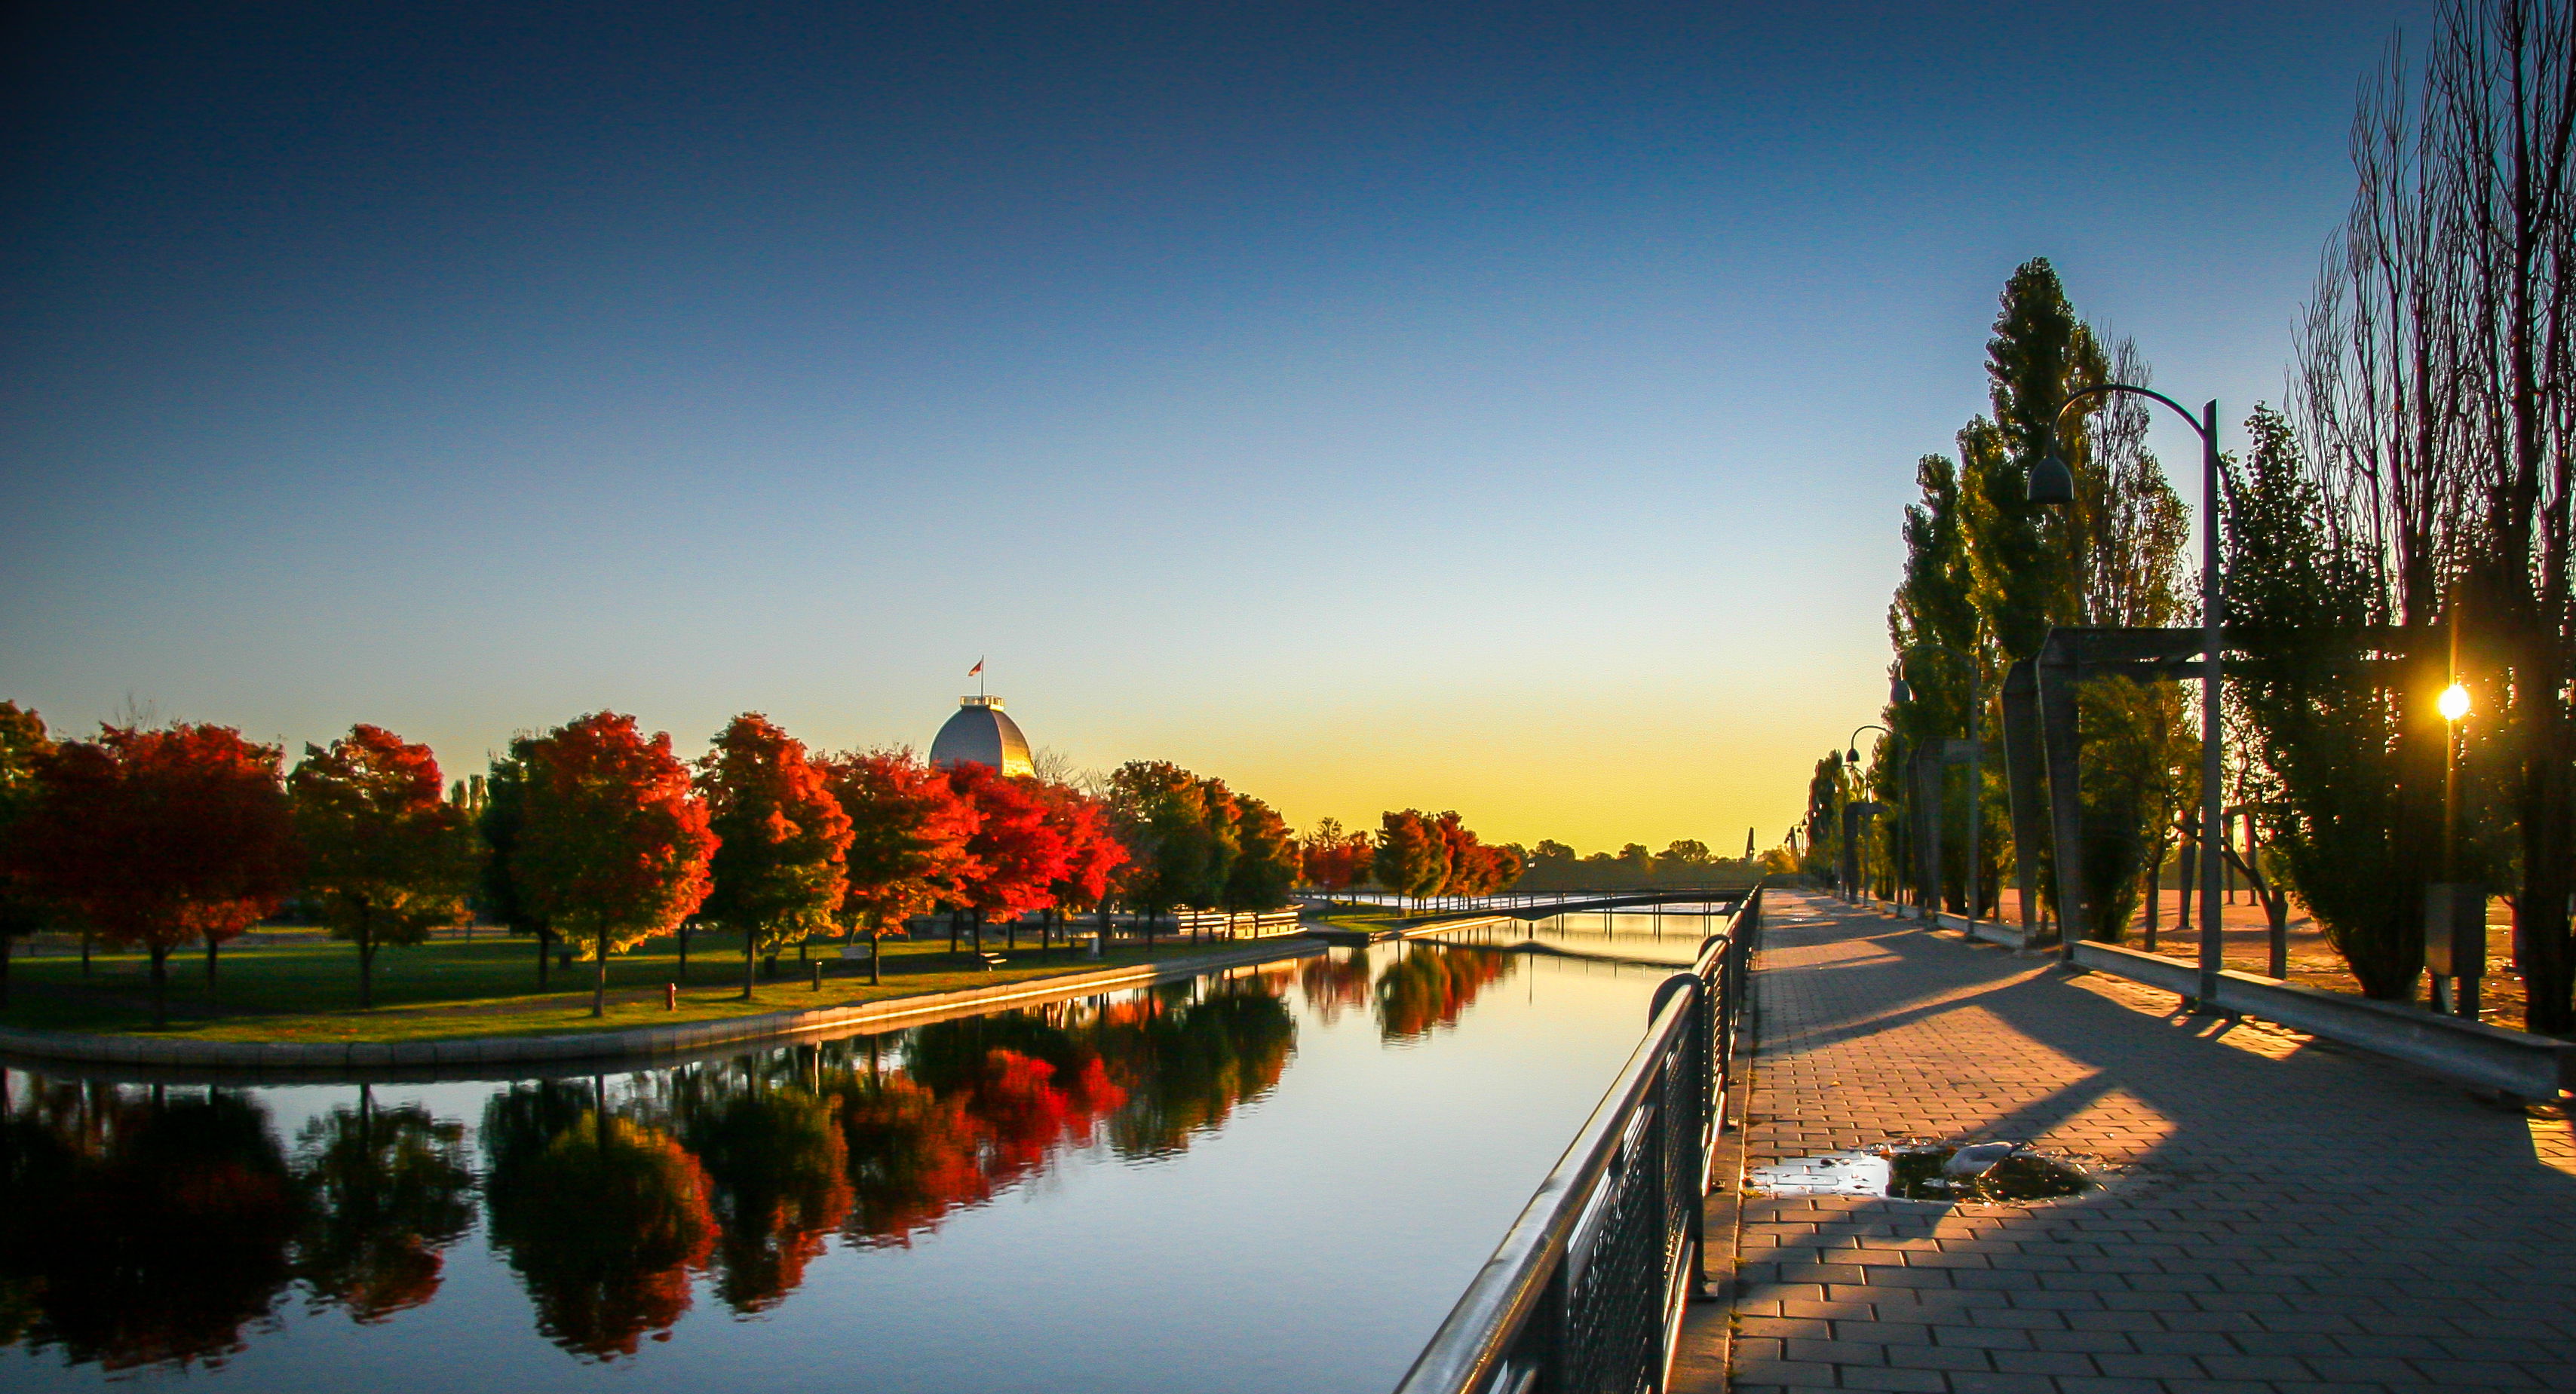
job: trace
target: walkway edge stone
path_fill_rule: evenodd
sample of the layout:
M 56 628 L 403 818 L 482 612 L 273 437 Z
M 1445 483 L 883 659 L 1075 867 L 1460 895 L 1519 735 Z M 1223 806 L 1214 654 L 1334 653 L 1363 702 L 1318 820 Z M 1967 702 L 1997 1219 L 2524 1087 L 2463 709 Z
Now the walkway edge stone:
M 381 1070 L 414 1073 L 427 1069 L 620 1061 L 803 1036 L 832 1029 L 857 1029 L 920 1017 L 999 1008 L 1016 1002 L 1083 995 L 1224 971 L 1323 952 L 1323 941 L 1299 935 L 1263 940 L 1246 948 L 1170 962 L 1148 963 L 818 1009 L 767 1013 L 724 1020 L 599 1032 L 528 1036 L 495 1036 L 396 1042 L 292 1042 L 208 1041 L 80 1034 L 0 1027 L 0 1055 L 27 1060 L 303 1075 L 318 1073 Z
M 2220 973 L 2217 1007 L 2266 1019 L 2335 1042 L 2373 1051 L 2451 1077 L 2531 1099 L 2549 1101 L 2576 1084 L 2576 1044 L 2432 1012 L 2230 970 Z M 2196 965 L 2107 943 L 2082 942 L 2073 947 L 2075 964 L 2188 997 L 2200 992 Z

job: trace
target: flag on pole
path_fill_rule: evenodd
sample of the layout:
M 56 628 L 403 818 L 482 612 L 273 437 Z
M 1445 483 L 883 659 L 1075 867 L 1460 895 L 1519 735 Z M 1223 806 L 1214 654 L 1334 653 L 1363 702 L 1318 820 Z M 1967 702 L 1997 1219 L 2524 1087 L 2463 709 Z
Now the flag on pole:
M 969 671 L 968 676 L 978 676 L 983 673 L 985 664 L 983 658 L 979 657 L 978 661 Z

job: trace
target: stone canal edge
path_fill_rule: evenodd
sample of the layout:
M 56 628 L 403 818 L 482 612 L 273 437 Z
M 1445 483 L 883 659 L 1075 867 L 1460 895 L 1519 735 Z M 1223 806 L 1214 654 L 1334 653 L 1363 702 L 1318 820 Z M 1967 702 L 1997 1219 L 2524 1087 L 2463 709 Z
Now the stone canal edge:
M 767 1013 L 707 1022 L 583 1033 L 475 1037 L 409 1042 L 297 1042 L 205 1041 L 0 1028 L 0 1055 L 18 1060 L 273 1075 L 358 1075 L 373 1072 L 468 1075 L 494 1067 L 656 1061 L 825 1032 L 979 1013 L 1018 1003 L 1080 996 L 1201 976 L 1323 952 L 1324 940 L 1300 935 L 1166 963 L 1149 963 L 825 1008 Z

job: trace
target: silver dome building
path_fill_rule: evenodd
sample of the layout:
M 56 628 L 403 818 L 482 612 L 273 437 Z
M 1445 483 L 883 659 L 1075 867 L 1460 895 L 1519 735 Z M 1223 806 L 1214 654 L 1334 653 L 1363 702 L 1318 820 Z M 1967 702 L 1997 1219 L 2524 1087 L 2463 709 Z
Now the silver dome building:
M 1007 776 L 1026 776 L 1034 773 L 1029 747 L 1019 727 L 1004 711 L 1001 697 L 969 696 L 961 698 L 961 706 L 940 729 L 930 749 L 930 762 L 943 769 L 970 762 L 984 764 Z

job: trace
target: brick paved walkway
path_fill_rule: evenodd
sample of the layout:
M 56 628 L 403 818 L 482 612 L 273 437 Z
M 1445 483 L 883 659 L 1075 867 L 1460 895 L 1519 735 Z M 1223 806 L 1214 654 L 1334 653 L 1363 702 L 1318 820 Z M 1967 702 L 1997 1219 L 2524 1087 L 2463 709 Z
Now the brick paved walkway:
M 2024 1208 L 1845 1198 L 1767 1198 L 1747 1201 L 1734 1307 L 1736 1391 L 1821 1387 L 1940 1391 L 2299 1391 L 2441 1387 L 2576 1391 L 2576 1154 L 2566 1124 L 2483 1105 L 2428 1075 L 2272 1028 L 2179 1016 L 2174 997 L 2096 975 L 2068 978 L 2049 965 L 1797 893 L 1774 897 L 1757 981 L 1762 1043 L 1746 1149 L 1751 1164 L 1907 1137 L 2025 1141 L 2092 1155 L 2126 1170 L 2101 1194 Z

